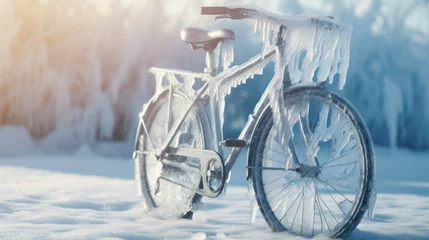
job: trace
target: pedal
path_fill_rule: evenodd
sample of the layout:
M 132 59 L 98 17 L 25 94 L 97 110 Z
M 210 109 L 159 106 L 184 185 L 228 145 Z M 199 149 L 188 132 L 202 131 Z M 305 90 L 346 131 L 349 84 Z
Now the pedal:
M 228 139 L 221 142 L 220 143 L 221 146 L 230 147 L 235 147 L 242 148 L 247 146 L 247 142 L 245 140 L 237 139 Z

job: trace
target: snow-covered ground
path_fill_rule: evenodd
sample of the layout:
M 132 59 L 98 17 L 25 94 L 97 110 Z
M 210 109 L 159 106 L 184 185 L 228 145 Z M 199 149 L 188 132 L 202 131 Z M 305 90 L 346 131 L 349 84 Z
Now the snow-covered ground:
M 300 237 L 284 233 L 274 233 L 270 231 L 263 218 L 259 216 L 254 224 L 250 225 L 250 201 L 246 198 L 247 188 L 244 179 L 244 155 L 233 170 L 233 176 L 226 196 L 222 199 L 205 199 L 205 206 L 196 216 L 194 220 L 159 220 L 145 216 L 142 201 L 136 197 L 136 184 L 133 179 L 134 170 L 133 162 L 126 159 L 106 159 L 83 152 L 75 156 L 60 156 L 8 157 L 0 158 L 0 239 L 267 239 L 300 239 Z M 400 150 L 396 151 L 381 148 L 377 148 L 378 157 L 377 168 L 377 181 L 378 195 L 375 219 L 363 221 L 352 235 L 350 239 L 429 239 L 429 153 L 417 153 Z M 326 239 L 326 236 L 316 236 L 315 239 Z

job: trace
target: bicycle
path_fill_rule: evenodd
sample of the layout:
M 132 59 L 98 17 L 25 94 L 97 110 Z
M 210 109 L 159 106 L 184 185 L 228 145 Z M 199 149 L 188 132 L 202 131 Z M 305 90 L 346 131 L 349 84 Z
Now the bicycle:
M 372 209 L 375 201 L 375 165 L 373 144 L 368 130 L 362 118 L 350 102 L 324 87 L 325 80 L 332 83 L 338 72 L 340 89 L 344 86 L 348 63 L 351 26 L 341 24 L 331 17 L 311 16 L 286 17 L 270 13 L 255 7 L 202 7 L 202 15 L 217 15 L 216 19 L 249 19 L 261 33 L 264 43 L 262 52 L 241 65 L 228 68 L 233 59 L 232 41 L 236 39 L 233 30 L 221 29 L 210 31 L 194 28 L 186 28 L 181 33 L 181 38 L 193 48 L 206 50 L 206 67 L 204 73 L 194 73 L 180 70 L 151 68 L 150 72 L 156 75 L 156 93 L 139 114 L 140 121 L 136 136 L 133 156 L 136 166 L 136 178 L 139 183 L 139 191 L 143 196 L 149 209 L 156 212 L 160 218 L 180 217 L 191 219 L 203 196 L 215 198 L 223 191 L 232 167 L 243 149 L 248 146 L 246 178 L 254 188 L 256 201 L 265 220 L 273 231 L 288 231 L 305 236 L 325 233 L 332 237 L 345 237 L 357 227 L 367 209 Z M 224 97 L 236 86 L 244 83 L 255 74 L 263 74 L 262 70 L 270 62 L 276 62 L 275 74 L 254 110 L 238 139 L 223 139 L 222 129 L 223 125 Z M 221 48 L 222 46 L 223 71 L 217 75 Z M 197 88 L 196 79 L 200 79 L 203 85 Z

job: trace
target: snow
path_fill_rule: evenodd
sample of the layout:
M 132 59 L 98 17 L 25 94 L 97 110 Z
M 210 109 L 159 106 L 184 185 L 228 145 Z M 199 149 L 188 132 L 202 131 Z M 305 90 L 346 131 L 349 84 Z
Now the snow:
M 258 212 L 254 225 L 249 224 L 249 215 L 250 201 L 246 198 L 247 188 L 245 183 L 244 154 L 234 169 L 228 192 L 223 199 L 203 199 L 205 205 L 196 215 L 194 220 L 159 220 L 145 215 L 143 200 L 136 197 L 136 183 L 133 179 L 133 162 L 128 159 L 110 159 L 94 156 L 83 156 L 1 157 L 0 162 L 0 180 L 2 184 L 0 191 L 0 238 L 9 239 L 268 239 L 304 239 L 287 233 L 272 233 Z M 429 235 L 429 207 L 429 178 L 427 174 L 429 154 L 379 148 L 376 149 L 379 155 L 378 168 L 378 186 L 379 192 L 374 220 L 363 220 L 349 239 L 427 239 Z M 315 239 L 328 239 L 324 236 L 316 236 Z

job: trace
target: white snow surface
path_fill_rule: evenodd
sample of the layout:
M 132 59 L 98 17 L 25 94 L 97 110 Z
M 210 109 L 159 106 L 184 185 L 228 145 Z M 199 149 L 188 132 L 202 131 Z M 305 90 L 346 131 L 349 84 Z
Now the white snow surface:
M 272 233 L 258 211 L 255 224 L 250 225 L 250 202 L 246 196 L 247 191 L 244 167 L 245 159 L 243 154 L 233 169 L 231 181 L 226 196 L 222 199 L 203 199 L 205 206 L 196 215 L 194 220 L 158 220 L 145 215 L 143 200 L 136 197 L 136 183 L 133 179 L 133 162 L 128 159 L 107 159 L 83 152 L 75 156 L 0 157 L 0 180 L 2 184 L 0 191 L 0 239 L 267 239 L 301 239 L 301 237 L 285 233 Z M 416 153 L 400 150 L 389 150 L 377 147 L 378 158 L 377 171 L 377 187 L 379 191 L 374 220 L 363 220 L 349 239 L 429 239 L 429 175 L 427 174 L 429 153 Z M 325 236 L 316 236 L 315 239 L 329 239 Z

